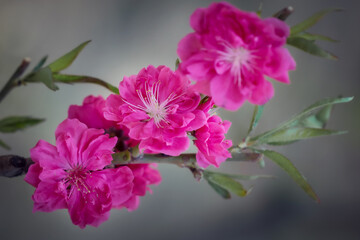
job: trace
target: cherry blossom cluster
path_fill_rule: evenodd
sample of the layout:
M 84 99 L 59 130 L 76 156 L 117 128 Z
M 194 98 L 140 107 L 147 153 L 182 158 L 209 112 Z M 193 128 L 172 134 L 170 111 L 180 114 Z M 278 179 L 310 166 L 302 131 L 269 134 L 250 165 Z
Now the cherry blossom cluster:
M 206 8 L 197 9 L 190 18 L 190 24 L 194 30 L 180 41 L 177 51 L 181 61 L 178 69 L 174 71 L 165 66 L 149 66 L 140 70 L 138 74 L 123 78 L 119 85 L 119 95 L 112 94 L 106 100 L 102 97 L 89 96 L 85 98 L 81 106 L 74 105 L 70 106 L 67 119 L 60 124 L 55 133 L 56 142 L 55 146 L 41 139 L 31 151 L 31 157 L 35 164 L 31 165 L 25 180 L 36 188 L 33 198 L 35 211 L 49 212 L 58 209 L 68 209 L 72 222 L 82 228 L 87 225 L 98 226 L 107 219 L 112 208 L 126 208 L 133 211 L 139 206 L 139 198 L 150 191 L 149 185 L 160 183 L 161 177 L 154 164 L 132 164 L 112 165 L 112 154 L 138 147 L 141 153 L 177 156 L 185 152 L 189 147 L 192 139 L 198 150 L 196 157 L 198 167 L 205 168 L 211 165 L 217 167 L 232 155 L 228 150 L 232 145 L 232 141 L 224 138 L 231 124 L 217 115 L 214 108 L 221 107 L 233 111 L 239 109 L 246 99 L 252 104 L 265 104 L 273 95 L 273 86 L 264 77 L 268 76 L 283 83 L 289 83 L 288 71 L 295 69 L 295 63 L 287 50 L 283 47 L 289 34 L 289 27 L 283 22 L 274 18 L 262 19 L 254 13 L 242 11 L 227 3 L 215 3 Z

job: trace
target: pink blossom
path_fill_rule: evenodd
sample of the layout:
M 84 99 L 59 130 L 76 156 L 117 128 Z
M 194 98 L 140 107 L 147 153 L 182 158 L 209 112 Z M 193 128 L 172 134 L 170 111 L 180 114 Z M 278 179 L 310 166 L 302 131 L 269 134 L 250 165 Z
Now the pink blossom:
M 128 166 L 131 170 L 134 176 L 133 183 L 132 193 L 130 198 L 125 202 L 121 201 L 117 204 L 112 205 L 116 208 L 121 208 L 126 207 L 130 211 L 137 209 L 140 202 L 140 196 L 145 196 L 146 192 L 149 191 L 151 192 L 149 185 L 158 184 L 161 182 L 161 176 L 158 170 L 152 168 L 151 166 L 157 166 L 154 164 L 130 164 L 126 166 Z M 121 194 L 114 196 L 113 194 L 113 203 L 118 196 L 122 197 Z
M 90 95 L 85 98 L 82 105 L 70 105 L 68 112 L 68 118 L 71 119 L 77 118 L 81 122 L 85 124 L 90 128 L 105 129 L 108 134 L 116 136 L 118 138 L 118 142 L 116 148 L 117 150 L 122 151 L 126 150 L 129 147 L 133 147 L 139 144 L 139 142 L 129 138 L 128 135 L 129 130 L 125 126 L 117 125 L 115 121 L 110 121 L 104 118 L 104 111 L 106 103 L 104 97 L 100 96 L 95 97 Z
M 189 140 L 186 133 L 203 125 L 206 120 L 204 114 L 200 111 L 195 110 L 200 100 L 200 96 L 190 88 L 190 81 L 185 77 L 164 66 L 155 67 L 150 65 L 140 71 L 138 75 L 133 75 L 129 77 L 125 77 L 119 86 L 120 95 L 111 95 L 107 98 L 105 113 L 104 115 L 106 119 L 117 122 L 121 125 L 125 125 L 129 130 L 129 137 L 140 141 L 139 149 L 147 153 L 162 153 L 174 156 L 178 155 L 185 151 L 189 145 Z
M 134 176 L 130 167 L 123 167 L 115 169 L 104 169 L 104 167 L 110 164 L 112 160 L 113 149 L 117 141 L 116 137 L 112 138 L 104 134 L 104 130 L 89 128 L 84 124 L 75 119 L 67 119 L 60 124 L 57 129 L 55 134 L 56 138 L 56 147 L 41 139 L 31 151 L 31 158 L 35 163 L 30 168 L 26 176 L 25 180 L 36 188 L 33 196 L 34 206 L 34 211 L 41 211 L 48 212 L 63 208 L 67 208 L 73 223 L 83 229 L 87 225 L 98 226 L 109 217 L 109 212 L 113 205 L 112 196 L 116 196 L 116 204 L 120 204 L 128 201 L 132 194 Z M 116 187 L 114 187 L 108 182 L 116 182 Z
M 247 100 L 252 103 L 262 105 L 272 98 L 274 91 L 271 83 L 265 79 L 264 75 L 284 83 L 289 83 L 288 70 L 295 70 L 295 63 L 287 49 L 283 48 L 290 31 L 288 26 L 283 22 L 275 18 L 260 19 L 255 13 L 242 11 L 227 3 L 212 3 L 208 8 L 197 9 L 191 16 L 190 23 L 195 32 L 188 34 L 179 43 L 177 51 L 182 61 L 179 67 L 180 71 L 196 81 L 195 89 L 202 93 L 213 97 L 215 104 L 230 110 L 236 110 Z
M 71 105 L 68 110 L 68 118 L 71 119 L 76 118 L 81 122 L 85 124 L 90 128 L 104 129 L 108 129 L 116 125 L 115 123 L 104 118 L 103 113 L 104 113 L 103 109 L 105 108 L 105 99 L 101 96 L 94 97 L 90 95 L 85 98 L 82 105 Z
M 198 107 L 207 113 L 207 123 L 201 128 L 196 130 L 194 134 L 195 138 L 194 143 L 198 150 L 196 156 L 197 162 L 199 166 L 205 168 L 211 165 L 217 167 L 228 158 L 231 158 L 231 154 L 227 149 L 232 146 L 232 140 L 225 140 L 225 135 L 230 127 L 231 123 L 230 121 L 222 120 L 219 116 L 215 115 L 210 115 L 208 112 L 213 105 L 212 98 L 203 104 Z

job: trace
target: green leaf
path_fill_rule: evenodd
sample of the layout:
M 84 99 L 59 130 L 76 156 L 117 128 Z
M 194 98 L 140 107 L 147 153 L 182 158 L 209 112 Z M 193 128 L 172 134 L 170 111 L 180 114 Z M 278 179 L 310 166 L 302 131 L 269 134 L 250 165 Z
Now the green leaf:
M 335 131 L 326 129 L 316 128 L 305 128 L 295 127 L 293 128 L 289 128 L 278 131 L 267 138 L 266 139 L 265 143 L 269 144 L 276 143 L 273 145 L 279 145 L 282 143 L 291 143 L 295 141 L 300 140 L 311 138 L 328 135 L 334 135 L 346 133 L 345 131 Z
M 53 73 L 53 77 L 54 81 L 63 83 L 67 84 L 82 83 L 91 83 L 95 84 L 100 85 L 108 89 L 112 92 L 116 94 L 119 94 L 119 92 L 118 88 L 104 81 L 93 77 L 77 75 L 71 75 L 65 74 Z
M 9 133 L 24 129 L 38 124 L 44 121 L 46 119 L 39 119 L 30 117 L 22 116 L 10 116 L 12 117 L 7 117 L 3 119 L 0 120 L 0 132 L 7 133 Z
M 292 177 L 295 182 L 312 198 L 318 202 L 319 202 L 319 198 L 318 197 L 312 188 L 307 182 L 305 178 L 296 168 L 291 162 L 290 160 L 281 154 L 277 152 L 269 150 L 257 150 L 262 153 L 268 158 L 275 162 L 278 165 L 286 172 L 288 173 L 290 177 Z
M 206 170 L 204 171 L 210 174 L 216 174 L 228 177 L 233 179 L 242 180 L 256 180 L 262 178 L 275 178 L 274 176 L 268 175 L 249 175 L 231 174 L 224 173 L 209 171 L 211 170 Z
M 297 48 L 313 55 L 329 59 L 333 60 L 337 60 L 339 58 L 338 57 L 331 53 L 327 51 L 322 49 L 311 40 L 308 40 L 304 38 L 296 36 L 292 37 L 289 37 L 287 40 L 287 44 L 288 44 Z
M 44 56 L 33 69 L 32 71 L 33 73 L 39 71 L 43 65 L 44 65 L 46 61 L 48 56 Z
M 261 16 L 263 9 L 263 4 L 264 3 L 260 2 L 258 9 L 256 12 L 256 14 L 259 16 L 257 17 L 261 17 Z
M 303 32 L 298 34 L 297 33 L 296 37 L 300 37 L 305 39 L 307 40 L 314 41 L 319 40 L 331 42 L 340 42 L 337 40 L 335 40 L 329 37 L 323 35 L 317 34 L 313 34 L 305 32 Z
M 9 146 L 4 142 L 0 139 L 0 146 L 7 150 L 10 150 L 11 149 L 10 146 Z
M 52 73 L 49 67 L 45 67 L 47 68 L 43 68 L 36 72 L 32 74 L 24 80 L 27 82 L 41 82 L 45 84 L 48 88 L 54 91 L 58 90 L 59 88 L 54 83 L 53 76 L 52 78 Z
M 336 104 L 349 102 L 352 101 L 353 97 L 338 97 L 334 98 L 330 98 L 321 100 L 311 105 L 298 114 L 294 117 L 288 121 L 273 129 L 250 139 L 250 141 L 254 142 L 255 141 L 259 144 L 265 142 L 267 138 L 271 136 L 275 133 L 283 129 L 291 127 L 294 127 L 297 122 L 298 124 L 299 120 L 301 120 L 309 116 L 312 112 L 322 108 Z M 321 116 L 326 118 L 326 114 L 329 114 L 327 113 L 321 113 L 319 114 L 324 116 Z
M 205 171 L 204 173 L 204 177 L 205 177 L 207 181 L 211 182 L 216 185 L 239 196 L 246 196 L 247 192 L 242 185 L 238 182 L 227 176 L 220 174 L 212 172 L 209 172 Z
M 48 66 L 51 70 L 53 72 L 58 72 L 65 69 L 71 65 L 72 63 L 83 49 L 91 40 L 90 40 L 81 44 L 69 52 L 53 62 Z
M 229 191 L 210 181 L 207 181 L 208 183 L 215 191 L 217 193 L 221 196 L 226 199 L 230 199 L 231 197 L 231 195 Z
M 293 123 L 293 126 L 299 126 L 311 128 L 324 128 L 326 125 L 330 117 L 333 106 L 332 105 L 328 105 L 321 109 L 317 112 L 308 116 L 308 117 L 299 120 Z
M 263 111 L 265 105 L 255 105 L 255 106 L 252 118 L 248 132 L 248 135 L 255 129 L 262 115 Z
M 290 36 L 294 36 L 299 33 L 304 31 L 309 28 L 315 24 L 320 20 L 326 15 L 329 13 L 336 11 L 341 11 L 341 9 L 326 9 L 316 13 L 307 19 L 302 22 L 295 25 L 296 26 L 291 27 L 291 31 Z
M 175 64 L 175 69 L 178 69 L 180 62 L 179 58 L 177 58 Z

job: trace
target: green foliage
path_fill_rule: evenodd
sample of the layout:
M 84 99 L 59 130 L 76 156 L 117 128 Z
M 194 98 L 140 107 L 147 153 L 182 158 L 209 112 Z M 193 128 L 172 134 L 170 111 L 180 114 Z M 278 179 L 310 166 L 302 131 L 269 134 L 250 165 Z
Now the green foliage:
M 45 68 L 43 68 L 32 74 L 27 78 L 26 77 L 26 82 L 40 82 L 44 84 L 50 89 L 54 91 L 58 90 L 60 88 L 54 84 L 54 80 L 52 76 L 52 72 L 50 68 L 48 67 Z
M 81 83 L 92 83 L 100 85 L 108 89 L 112 92 L 116 94 L 119 94 L 119 92 L 118 88 L 112 85 L 111 84 L 99 79 L 91 77 L 79 75 L 71 75 L 67 74 L 53 73 L 52 76 L 54 80 L 54 81 L 68 84 Z
M 225 198 L 230 198 L 230 192 L 242 197 L 247 195 L 247 192 L 242 185 L 238 182 L 232 179 L 231 175 L 224 174 L 208 171 L 204 171 L 204 177 L 212 188 L 220 195 Z
M 341 9 L 326 9 L 316 13 L 302 22 L 295 25 L 296 26 L 291 27 L 291 32 L 290 36 L 294 36 L 306 30 L 314 25 L 326 15 L 332 12 L 337 11 L 341 11 Z
M 211 181 L 208 180 L 208 183 L 211 188 L 217 193 L 225 199 L 230 199 L 231 197 L 231 195 L 229 191 L 222 187 L 216 184 Z
M 312 188 L 307 182 L 305 178 L 296 168 L 291 162 L 290 160 L 281 154 L 277 152 L 269 150 L 256 150 L 259 152 L 263 154 L 274 162 L 281 167 L 284 171 L 288 173 L 290 177 L 292 177 L 295 182 L 307 193 L 310 197 L 319 202 L 319 200 L 316 194 Z
M 44 56 L 33 69 L 31 72 L 33 73 L 39 71 L 43 65 L 44 65 L 46 61 L 48 56 Z
M 336 42 L 336 41 L 329 37 L 317 34 L 314 34 L 306 32 L 307 29 L 314 25 L 327 14 L 336 11 L 341 11 L 338 9 L 326 9 L 316 13 L 312 16 L 300 23 L 292 27 L 291 26 L 291 31 L 290 35 L 287 40 L 287 44 L 288 44 L 313 55 L 314 55 L 332 60 L 337 60 L 338 58 L 333 54 L 325 50 L 318 46 L 315 42 L 317 40 Z
M 336 60 L 339 58 L 338 57 L 331 53 L 325 50 L 324 50 L 317 45 L 315 44 L 313 40 L 308 40 L 304 38 L 300 37 L 289 37 L 287 40 L 287 44 L 288 44 L 297 48 L 313 55 L 314 55 L 332 60 Z
M 44 119 L 41 119 L 23 116 L 10 116 L 12 117 L 7 117 L 0 120 L 0 132 L 5 133 L 11 133 L 16 131 L 25 129 L 25 128 L 33 126 L 38 124 L 44 121 Z
M 312 34 L 307 32 L 303 32 L 298 34 L 295 36 L 300 37 L 307 40 L 314 41 L 318 40 L 331 42 L 335 43 L 339 41 L 326 36 L 318 34 Z
M 290 127 L 292 128 L 288 128 L 280 130 L 271 135 L 266 139 L 266 143 L 270 145 L 279 145 L 292 143 L 296 141 L 311 138 L 328 135 L 334 135 L 346 133 L 346 131 L 335 131 L 326 129 L 312 128 Z
M 71 65 L 72 63 L 83 49 L 91 40 L 90 40 L 81 44 L 66 54 L 56 60 L 47 66 L 51 69 L 52 72 L 58 72 L 65 69 Z
M 263 111 L 265 105 L 255 105 L 255 106 L 252 118 L 250 125 L 250 127 L 248 131 L 248 134 L 250 134 L 256 127 L 262 115 Z
M 178 57 L 175 62 L 175 69 L 178 69 L 180 63 L 180 59 Z
M 345 133 L 341 131 L 333 131 L 325 129 L 322 129 L 326 124 L 330 117 L 332 105 L 340 103 L 345 103 L 351 101 L 354 97 L 338 97 L 334 98 L 324 99 L 319 101 L 311 105 L 300 113 L 291 119 L 277 127 L 269 131 L 252 138 L 250 140 L 254 145 L 265 144 L 270 144 L 274 145 L 291 143 L 297 140 L 315 137 L 325 135 L 331 135 Z
M 9 146 L 4 142 L 0 139 L 0 146 L 7 150 L 10 150 L 11 149 L 10 146 Z

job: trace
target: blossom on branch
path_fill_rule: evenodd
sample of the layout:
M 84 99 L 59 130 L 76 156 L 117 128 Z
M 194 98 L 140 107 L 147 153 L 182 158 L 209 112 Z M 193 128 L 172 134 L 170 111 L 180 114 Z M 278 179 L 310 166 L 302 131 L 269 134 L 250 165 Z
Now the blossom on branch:
M 129 130 L 123 125 L 117 125 L 116 122 L 105 119 L 104 115 L 104 111 L 106 104 L 105 99 L 101 96 L 95 97 L 91 95 L 85 98 L 82 105 L 71 105 L 68 110 L 68 118 L 71 119 L 76 118 L 81 122 L 85 124 L 90 128 L 104 129 L 111 136 L 115 136 L 119 139 L 115 147 L 117 151 L 123 151 L 128 149 L 128 147 L 135 147 L 139 142 L 128 137 Z
M 160 66 L 156 68 L 150 65 L 146 68 L 144 68 L 136 75 L 126 77 L 120 82 L 119 89 L 120 95 L 110 95 L 107 99 L 104 117 L 109 120 L 115 121 L 120 125 L 125 125 L 129 130 L 129 138 L 141 141 L 138 148 L 146 153 L 161 153 L 173 156 L 181 155 L 189 146 L 190 141 L 187 135 L 187 131 L 191 131 L 203 125 L 206 120 L 204 113 L 196 110 L 200 100 L 200 95 L 190 87 L 190 81 L 185 77 L 165 66 Z
M 133 182 L 134 177 L 130 168 L 126 167 L 122 167 L 115 169 L 104 169 L 105 166 L 111 164 L 113 149 L 117 141 L 117 137 L 111 138 L 104 133 L 104 130 L 89 128 L 84 124 L 75 119 L 67 119 L 60 124 L 57 129 L 55 134 L 56 138 L 56 147 L 41 139 L 31 151 L 31 157 L 35 164 L 31 165 L 28 173 L 25 178 L 28 183 L 36 187 L 33 197 L 34 205 L 34 211 L 40 211 L 49 212 L 58 209 L 67 208 L 69 212 L 72 222 L 82 228 L 88 225 L 97 226 L 109 218 L 109 212 L 113 205 L 113 195 L 117 205 L 125 202 L 132 196 Z M 116 188 L 112 186 L 112 182 L 116 182 Z
M 209 113 L 214 104 L 213 100 L 211 98 L 197 108 L 205 112 L 207 116 L 207 121 L 205 125 L 195 131 L 193 135 L 195 136 L 194 144 L 198 149 L 196 156 L 197 162 L 200 167 L 206 168 L 210 165 L 217 167 L 228 158 L 231 158 L 231 154 L 228 150 L 232 145 L 232 140 L 225 140 L 225 135 L 230 127 L 231 123 L 230 121 L 222 120 L 219 116 Z
M 271 83 L 265 79 L 264 75 L 284 83 L 289 83 L 288 70 L 295 70 L 295 62 L 288 51 L 283 47 L 290 32 L 289 28 L 284 22 L 274 18 L 261 19 L 256 13 L 242 11 L 227 3 L 212 3 L 208 8 L 199 8 L 191 15 L 190 24 L 195 32 L 188 34 L 179 43 L 177 52 L 181 60 L 179 71 L 196 81 L 195 89 L 202 93 L 213 97 L 215 104 L 230 110 L 236 110 L 247 100 L 254 104 L 262 105 L 272 98 L 274 91 Z

